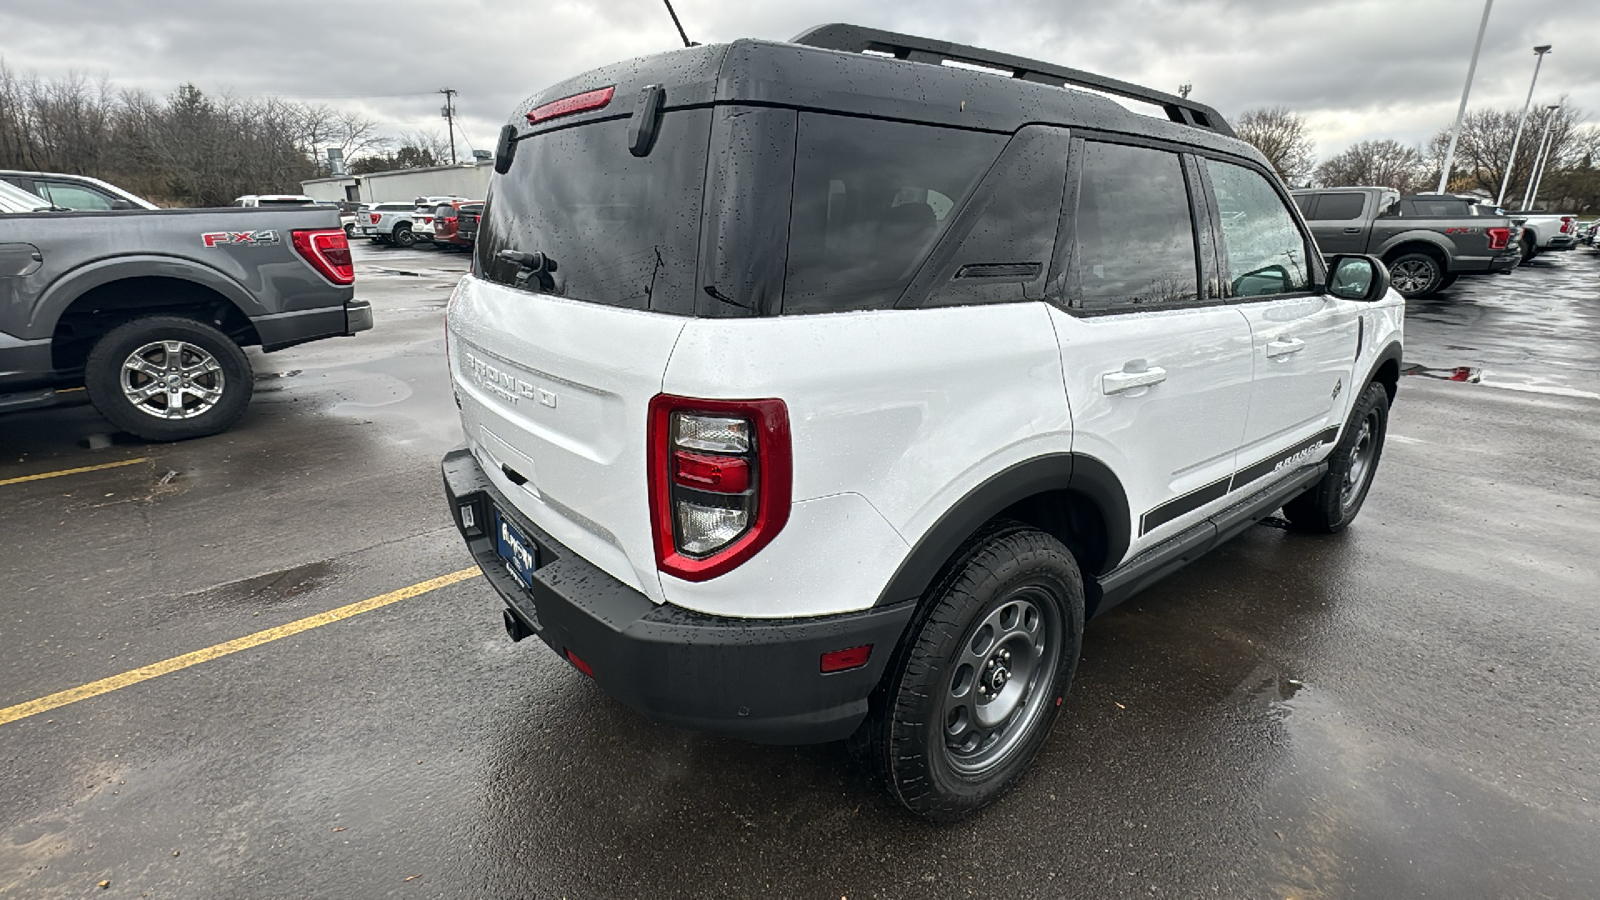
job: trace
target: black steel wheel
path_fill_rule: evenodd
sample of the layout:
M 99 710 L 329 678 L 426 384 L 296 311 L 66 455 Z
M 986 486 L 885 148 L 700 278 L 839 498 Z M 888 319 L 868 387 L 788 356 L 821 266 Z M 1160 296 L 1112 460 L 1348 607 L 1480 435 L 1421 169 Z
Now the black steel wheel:
M 1347 527 L 1360 511 L 1374 478 L 1385 441 L 1389 409 L 1389 396 L 1383 384 L 1370 383 L 1357 401 L 1338 442 L 1329 458 L 1329 470 L 1310 490 L 1286 504 L 1282 510 L 1295 530 L 1322 533 L 1335 533 Z

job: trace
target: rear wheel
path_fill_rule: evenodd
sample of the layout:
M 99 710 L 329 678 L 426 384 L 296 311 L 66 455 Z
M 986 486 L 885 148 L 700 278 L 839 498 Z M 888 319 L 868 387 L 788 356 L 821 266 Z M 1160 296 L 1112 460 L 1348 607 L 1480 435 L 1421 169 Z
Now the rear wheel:
M 1359 397 L 1338 443 L 1329 458 L 1329 470 L 1315 486 L 1283 507 L 1286 518 L 1296 530 L 1321 533 L 1336 533 L 1347 527 L 1360 511 L 1371 484 L 1380 459 L 1386 434 L 1390 397 L 1382 384 L 1374 382 Z
M 1521 240 L 1521 245 L 1522 251 L 1521 258 L 1523 263 L 1527 263 L 1537 255 L 1537 248 L 1535 240 L 1530 235 L 1524 234 Z
M 1414 252 L 1401 255 L 1390 262 L 1391 285 L 1401 294 L 1408 298 L 1428 296 L 1440 289 L 1444 276 L 1443 268 L 1437 259 L 1425 253 Z
M 98 411 L 120 429 L 150 441 L 175 441 L 218 433 L 230 427 L 243 413 L 254 389 L 251 365 L 240 347 L 217 329 L 196 320 L 177 316 L 148 316 L 125 323 L 103 336 L 92 349 L 85 367 L 85 387 Z
M 905 808 L 931 819 L 946 821 L 969 815 L 999 798 L 1021 775 L 1046 740 L 1079 658 L 1084 614 L 1082 579 L 1072 553 L 1051 535 L 1016 523 L 1006 523 L 983 533 L 965 546 L 950 574 L 936 586 L 912 625 L 867 720 L 851 741 L 856 752 Z
M 1439 291 L 1450 287 L 1458 280 L 1459 276 L 1458 274 L 1448 274 L 1444 276 L 1439 285 Z
M 391 239 L 392 243 L 400 247 L 411 247 L 416 241 L 416 237 L 409 225 L 399 225 L 394 228 Z

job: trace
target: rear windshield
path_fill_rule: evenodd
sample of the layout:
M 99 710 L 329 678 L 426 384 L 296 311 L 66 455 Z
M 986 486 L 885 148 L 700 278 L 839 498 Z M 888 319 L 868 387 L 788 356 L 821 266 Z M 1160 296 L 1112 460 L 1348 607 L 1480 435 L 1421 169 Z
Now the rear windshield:
M 288 198 L 290 199 L 258 199 L 258 205 L 263 207 L 270 206 L 291 206 L 295 207 L 312 206 L 318 205 L 314 201 Z
M 628 118 L 611 119 L 542 133 L 519 140 L 511 169 L 495 180 L 483 211 L 476 242 L 476 271 L 487 280 L 612 306 L 692 314 L 696 307 L 696 275 L 702 192 L 711 115 L 709 108 L 665 112 L 649 155 L 637 158 L 629 150 Z M 533 276 L 526 264 L 533 254 L 542 254 L 550 270 Z
M 998 155 L 1008 136 L 918 125 L 803 112 L 798 127 L 788 261 L 783 304 L 784 313 L 828 312 L 892 307 L 961 204 Z

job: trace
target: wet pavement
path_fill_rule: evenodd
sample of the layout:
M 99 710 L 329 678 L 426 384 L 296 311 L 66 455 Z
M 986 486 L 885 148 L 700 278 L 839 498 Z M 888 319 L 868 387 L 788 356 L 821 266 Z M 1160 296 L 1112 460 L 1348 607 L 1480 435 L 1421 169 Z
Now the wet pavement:
M 986 813 L 959 826 L 931 827 L 900 813 L 838 747 L 760 748 L 649 724 L 619 706 L 539 643 L 506 640 L 493 593 L 476 578 L 0 726 L 0 896 L 7 897 L 1277 897 L 1600 897 L 1600 491 L 1600 255 L 1583 250 L 1541 259 L 1509 276 L 1471 279 L 1409 309 L 1407 363 L 1383 464 L 1361 519 L 1343 536 L 1316 539 L 1264 524 L 1089 626 L 1067 712 L 1020 788 Z M 129 460 L 129 465 L 0 486 L 0 709 L 384 594 L 471 565 L 440 501 L 437 459 L 460 438 L 442 359 L 442 306 L 464 256 L 359 248 L 359 292 L 377 307 L 375 331 L 253 358 L 258 396 L 237 428 L 216 438 L 152 446 L 115 434 L 86 404 L 0 419 L 0 479 Z

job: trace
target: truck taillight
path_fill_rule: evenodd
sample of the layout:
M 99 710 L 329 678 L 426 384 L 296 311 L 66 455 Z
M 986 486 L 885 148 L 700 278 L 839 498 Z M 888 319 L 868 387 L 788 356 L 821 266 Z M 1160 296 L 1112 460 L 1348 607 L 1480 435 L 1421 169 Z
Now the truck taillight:
M 1573 217 L 1567 216 L 1562 218 L 1562 222 L 1561 233 L 1566 234 L 1571 233 L 1573 222 Z
M 298 230 L 291 232 L 292 243 L 297 253 L 329 281 L 339 285 L 349 285 L 354 283 L 353 263 L 346 235 L 342 229 Z
M 376 224 L 380 221 L 381 217 L 381 213 L 369 213 L 371 224 Z
M 786 405 L 780 400 L 727 401 L 685 398 L 662 394 L 652 398 L 648 412 L 648 486 L 657 564 L 661 571 L 690 582 L 712 579 L 742 564 L 773 539 L 787 521 L 791 499 L 791 442 Z
M 1503 250 L 1508 246 L 1510 238 L 1510 229 L 1502 227 L 1492 227 L 1485 230 L 1489 240 L 1491 250 Z

